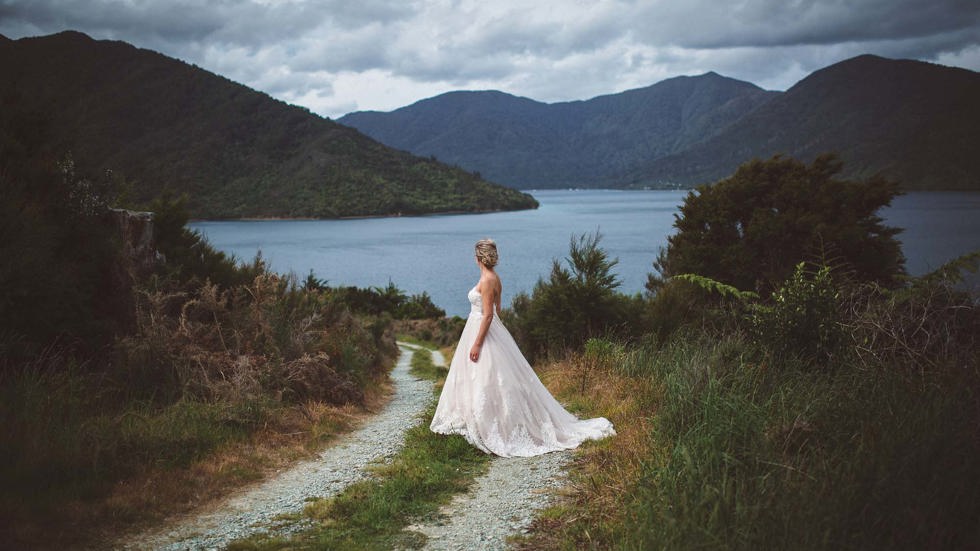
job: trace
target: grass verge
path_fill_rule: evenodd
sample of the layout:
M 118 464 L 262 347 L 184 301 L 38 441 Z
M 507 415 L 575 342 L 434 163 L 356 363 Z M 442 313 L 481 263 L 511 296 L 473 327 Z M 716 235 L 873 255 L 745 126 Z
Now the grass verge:
M 410 365 L 412 374 L 417 377 L 434 381 L 442 381 L 448 373 L 448 367 L 443 365 L 436 365 L 433 360 L 431 352 L 427 349 L 423 350 L 417 351 L 413 355 Z
M 13 546 L 52 548 L 85 547 L 108 543 L 123 533 L 193 509 L 302 458 L 310 457 L 335 435 L 350 430 L 361 417 L 384 401 L 385 384 L 369 387 L 363 406 L 335 406 L 312 400 L 295 405 L 261 399 L 237 402 L 214 400 L 184 399 L 162 406 L 137 401 L 122 405 L 103 397 L 97 375 L 26 368 L 18 374 L 7 373 L 0 390 L 0 418 L 6 420 L 0 432 L 0 445 L 7 451 L 0 474 L 0 539 Z

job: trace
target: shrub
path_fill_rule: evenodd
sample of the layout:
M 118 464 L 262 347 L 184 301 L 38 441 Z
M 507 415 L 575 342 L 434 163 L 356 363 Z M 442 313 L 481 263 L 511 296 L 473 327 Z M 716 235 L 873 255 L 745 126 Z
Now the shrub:
M 753 334 L 761 345 L 781 360 L 794 357 L 803 358 L 806 362 L 824 365 L 844 353 L 846 344 L 845 333 L 842 326 L 842 307 L 840 293 L 831 276 L 831 269 L 825 265 L 813 272 L 807 273 L 804 263 L 798 263 L 792 276 L 770 298 L 768 304 L 755 304 L 750 320 Z
M 550 354 L 562 354 L 565 350 L 580 348 L 588 338 L 609 335 L 628 335 L 642 327 L 641 298 L 628 296 L 615 292 L 620 283 L 611 270 L 618 261 L 609 259 L 605 251 L 599 247 L 601 235 L 597 232 L 591 235 L 586 234 L 570 241 L 570 253 L 566 259 L 567 269 L 557 260 L 553 262 L 551 274 L 547 281 L 539 280 L 530 296 L 520 293 L 514 299 L 505 320 L 519 341 L 525 354 L 531 359 Z

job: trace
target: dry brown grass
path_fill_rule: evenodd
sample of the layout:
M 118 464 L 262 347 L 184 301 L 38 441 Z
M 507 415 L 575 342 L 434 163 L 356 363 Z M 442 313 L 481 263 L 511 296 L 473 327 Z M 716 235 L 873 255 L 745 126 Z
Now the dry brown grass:
M 581 390 L 582 355 L 543 366 L 539 371 L 540 378 L 554 395 L 580 417 L 605 416 L 613 422 L 618 435 L 601 441 L 587 443 L 578 450 L 570 469 L 570 482 L 561 492 L 557 503 L 541 513 L 532 525 L 530 534 L 517 542 L 519 549 L 552 549 L 567 546 L 572 542 L 575 548 L 605 548 L 603 535 L 613 527 L 623 523 L 623 509 L 620 504 L 635 490 L 644 460 L 648 461 L 654 452 L 650 436 L 655 405 L 650 400 L 661 392 L 647 379 L 622 376 L 608 363 L 593 369 L 586 392 Z
M 269 421 L 246 441 L 227 445 L 184 468 L 150 466 L 145 470 L 118 482 L 105 497 L 64 503 L 53 512 L 61 519 L 29 517 L 23 520 L 11 536 L 15 541 L 29 541 L 32 547 L 53 549 L 99 547 L 125 536 L 185 515 L 205 511 L 233 491 L 264 480 L 300 460 L 313 457 L 343 433 L 353 430 L 384 405 L 391 396 L 391 385 L 386 379 L 366 389 L 364 404 L 338 406 L 315 401 L 281 407 L 272 414 Z M 49 531 L 50 524 L 62 526 L 63 530 Z

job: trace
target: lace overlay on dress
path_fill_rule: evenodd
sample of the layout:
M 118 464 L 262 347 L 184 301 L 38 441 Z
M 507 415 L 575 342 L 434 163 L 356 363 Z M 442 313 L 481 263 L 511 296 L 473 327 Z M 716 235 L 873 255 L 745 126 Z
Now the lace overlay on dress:
M 526 457 L 576 447 L 586 440 L 603 438 L 615 434 L 612 424 L 605 418 L 579 420 L 557 402 L 539 380 L 508 331 L 497 316 L 493 317 L 477 362 L 470 361 L 469 352 L 477 336 L 483 316 L 481 295 L 475 287 L 467 295 L 471 310 L 454 354 L 443 390 L 430 429 L 438 434 L 461 434 L 473 445 L 485 452 L 507 457 L 518 456 Z

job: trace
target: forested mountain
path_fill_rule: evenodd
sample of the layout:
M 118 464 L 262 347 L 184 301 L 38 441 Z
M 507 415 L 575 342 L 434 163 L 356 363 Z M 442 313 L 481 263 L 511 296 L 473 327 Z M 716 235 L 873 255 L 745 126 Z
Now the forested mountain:
M 651 157 L 650 163 L 631 172 L 625 183 L 635 185 L 658 185 L 668 182 L 692 184 L 717 180 L 731 174 L 739 164 L 750 158 L 765 158 L 781 153 L 809 162 L 822 152 L 838 152 L 845 165 L 844 177 L 868 177 L 879 173 L 902 184 L 905 189 L 980 190 L 980 155 L 976 155 L 980 141 L 980 73 L 910 60 L 892 60 L 865 54 L 816 71 L 764 106 L 742 118 L 717 135 L 676 154 L 660 158 Z
M 809 162 L 822 152 L 839 152 L 847 171 L 844 177 L 864 177 L 879 173 L 898 181 L 907 189 L 980 189 L 980 157 L 974 153 L 980 140 L 980 73 L 910 60 L 891 60 L 865 54 L 815 72 L 784 93 L 764 91 L 754 85 L 713 74 L 665 80 L 650 87 L 577 102 L 546 104 L 497 92 L 452 92 L 387 113 L 357 112 L 338 119 L 385 143 L 421 155 L 430 155 L 483 174 L 496 181 L 516 187 L 655 187 L 690 186 L 727 177 L 744 161 L 784 154 Z
M 189 194 L 191 215 L 200 217 L 289 216 L 324 217 L 534 208 L 538 203 L 530 196 L 488 182 L 469 172 L 388 148 L 356 131 L 186 63 L 121 42 L 94 40 L 83 34 L 71 31 L 44 37 L 0 41 L 0 99 L 5 113 L 0 124 L 33 127 L 52 156 L 71 152 L 79 167 L 93 173 L 109 168 L 131 185 L 134 201 L 147 201 L 165 190 Z M 0 128 L 0 135 L 23 135 L 22 129 Z
M 776 95 L 744 82 L 709 73 L 701 76 L 672 78 L 649 87 L 582 101 L 548 104 L 495 91 L 446 93 L 388 113 L 356 112 L 337 119 L 389 145 L 420 155 L 427 155 L 477 171 L 492 180 L 520 188 L 580 186 L 585 187 L 606 186 L 617 177 L 650 160 L 683 150 L 688 146 L 709 137 Z

